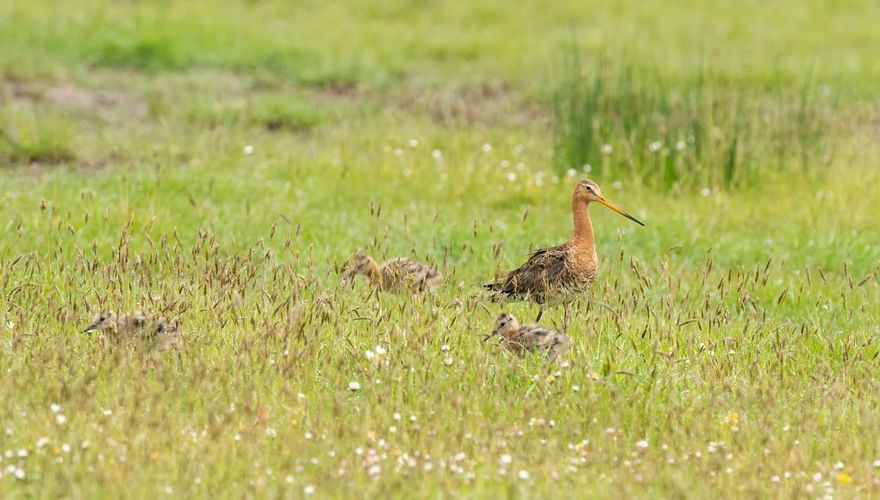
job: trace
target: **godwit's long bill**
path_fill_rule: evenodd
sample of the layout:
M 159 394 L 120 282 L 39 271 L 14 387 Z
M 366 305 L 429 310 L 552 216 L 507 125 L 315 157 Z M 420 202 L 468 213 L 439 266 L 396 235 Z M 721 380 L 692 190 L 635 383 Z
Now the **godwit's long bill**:
M 642 222 L 606 198 L 593 180 L 582 180 L 576 185 L 572 197 L 573 231 L 570 239 L 563 244 L 535 251 L 522 266 L 509 272 L 500 280 L 484 286 L 493 292 L 492 301 L 528 301 L 539 305 L 538 322 L 546 307 L 563 305 L 565 309 L 564 325 L 566 329 L 570 318 L 570 305 L 580 294 L 589 291 L 598 271 L 598 257 L 596 252 L 593 228 L 588 209 L 589 203 L 596 202 L 643 226 Z

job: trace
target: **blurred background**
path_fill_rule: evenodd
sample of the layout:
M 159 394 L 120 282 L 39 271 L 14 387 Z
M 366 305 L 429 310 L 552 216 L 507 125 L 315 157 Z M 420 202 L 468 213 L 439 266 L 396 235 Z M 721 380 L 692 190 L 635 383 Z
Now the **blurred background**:
M 332 227 L 338 238 L 363 241 L 367 232 L 350 227 L 340 236 L 336 228 L 352 210 L 383 199 L 386 206 L 418 206 L 423 199 L 436 203 L 507 193 L 495 202 L 520 208 L 545 201 L 542 192 L 570 189 L 566 178 L 590 176 L 604 185 L 706 196 L 834 177 L 872 182 L 877 151 L 877 84 L 880 74 L 875 23 L 880 12 L 874 2 L 677 2 L 668 5 L 637 2 L 524 2 L 513 8 L 503 2 L 353 1 L 349 2 L 201 1 L 112 2 L 80 0 L 60 10 L 54 2 L 6 2 L 0 8 L 0 75 L 0 161 L 5 174 L 4 207 L 14 208 L 31 188 L 73 198 L 96 197 L 113 205 L 109 217 L 141 212 L 174 215 L 178 224 L 193 225 L 184 215 L 252 237 L 293 208 L 307 221 L 317 216 L 331 225 L 308 225 L 315 241 L 330 242 L 320 227 Z M 242 224 L 238 214 L 265 219 L 258 224 Z M 267 203 L 276 208 L 271 217 L 253 207 Z M 150 175 L 162 179 L 150 187 L 140 184 Z M 465 210 L 450 214 L 451 220 L 468 219 Z M 159 217 L 160 228 L 172 228 L 168 218 Z M 847 217 L 858 225 L 858 211 Z

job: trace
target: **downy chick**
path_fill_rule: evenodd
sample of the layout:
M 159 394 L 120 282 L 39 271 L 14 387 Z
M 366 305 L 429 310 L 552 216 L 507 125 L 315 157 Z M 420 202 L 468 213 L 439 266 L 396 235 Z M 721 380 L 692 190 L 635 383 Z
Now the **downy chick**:
M 152 355 L 169 350 L 177 350 L 179 355 L 183 343 L 177 320 L 170 321 L 160 315 L 142 311 L 134 311 L 118 315 L 114 310 L 105 309 L 98 314 L 84 332 L 98 331 L 103 333 L 105 339 L 116 344 L 128 341 L 142 342 L 150 351 Z
M 527 353 L 539 352 L 553 360 L 558 360 L 571 349 L 572 341 L 570 337 L 538 324 L 532 324 L 520 325 L 513 315 L 505 312 L 498 316 L 491 334 L 483 340 L 487 340 L 496 335 L 501 336 L 503 345 L 509 350 L 518 355 L 523 355 Z
M 372 285 L 383 291 L 397 294 L 408 291 L 413 293 L 430 292 L 436 289 L 441 279 L 440 273 L 428 265 L 403 257 L 397 258 L 387 261 L 380 266 L 373 258 L 359 249 L 348 262 L 342 277 L 343 283 L 347 283 L 359 275 L 364 275 L 369 279 Z

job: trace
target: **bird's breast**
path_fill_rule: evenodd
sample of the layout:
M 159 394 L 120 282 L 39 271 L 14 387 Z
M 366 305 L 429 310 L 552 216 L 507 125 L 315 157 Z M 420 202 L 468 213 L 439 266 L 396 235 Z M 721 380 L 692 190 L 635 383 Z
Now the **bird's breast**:
M 594 247 L 585 247 L 573 245 L 566 254 L 566 263 L 570 273 L 580 276 L 588 275 L 592 279 L 595 275 L 598 269 L 598 257 Z

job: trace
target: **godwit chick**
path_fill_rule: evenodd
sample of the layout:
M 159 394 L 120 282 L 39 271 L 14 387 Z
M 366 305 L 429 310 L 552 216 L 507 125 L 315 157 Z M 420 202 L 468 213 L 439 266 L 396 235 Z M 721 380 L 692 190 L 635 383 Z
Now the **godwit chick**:
M 176 351 L 179 360 L 181 357 L 181 352 L 183 349 L 183 337 L 179 328 L 179 324 L 177 320 L 168 320 L 161 318 L 152 330 L 150 339 L 151 351 L 151 355 L 156 355 L 159 353 L 171 350 Z
M 342 276 L 343 283 L 347 283 L 358 275 L 364 275 L 369 279 L 372 285 L 384 291 L 392 293 L 400 293 L 406 291 L 418 293 L 434 290 L 439 284 L 441 277 L 438 271 L 427 265 L 402 257 L 387 261 L 380 266 L 373 258 L 359 249 L 350 259 Z
M 540 320 L 545 308 L 561 305 L 565 308 L 564 328 L 567 329 L 570 317 L 570 303 L 583 293 L 590 289 L 598 271 L 598 257 L 596 252 L 593 229 L 588 208 L 590 202 L 598 202 L 644 227 L 644 224 L 604 197 L 598 185 L 593 180 L 582 180 L 576 186 L 572 196 L 572 210 L 574 225 L 571 238 L 563 244 L 535 251 L 522 266 L 508 273 L 499 281 L 484 286 L 493 292 L 492 301 L 521 301 L 526 300 L 539 305 L 539 311 L 536 321 Z
M 113 310 L 105 309 L 96 315 L 92 323 L 83 332 L 99 331 L 105 334 L 109 340 L 116 341 L 120 341 L 126 338 L 138 337 L 146 330 L 152 318 L 147 314 L 142 311 L 136 311 L 117 315 Z
M 169 321 L 160 315 L 139 311 L 130 312 L 118 315 L 113 310 L 105 309 L 100 312 L 84 332 L 98 331 L 103 332 L 108 341 L 118 343 L 128 341 L 135 341 L 144 342 L 150 349 L 151 354 L 173 349 L 180 350 L 182 346 L 182 338 L 176 321 Z
M 538 352 L 553 360 L 557 360 L 567 353 L 571 348 L 572 344 L 571 338 L 554 330 L 535 324 L 520 325 L 515 317 L 509 313 L 502 313 L 496 320 L 492 333 L 483 340 L 487 340 L 496 335 L 501 335 L 503 346 L 520 356 L 526 353 Z

